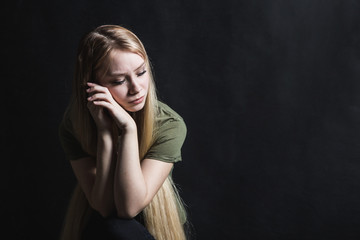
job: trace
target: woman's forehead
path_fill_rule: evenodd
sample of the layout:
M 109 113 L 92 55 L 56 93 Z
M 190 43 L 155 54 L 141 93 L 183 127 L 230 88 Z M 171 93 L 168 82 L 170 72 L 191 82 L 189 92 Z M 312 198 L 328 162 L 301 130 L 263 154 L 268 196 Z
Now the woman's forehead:
M 109 63 L 109 70 L 110 72 L 123 73 L 131 71 L 135 71 L 144 64 L 145 61 L 143 57 L 139 54 L 127 51 L 117 50 L 115 50 L 110 53 L 109 58 L 108 65 Z

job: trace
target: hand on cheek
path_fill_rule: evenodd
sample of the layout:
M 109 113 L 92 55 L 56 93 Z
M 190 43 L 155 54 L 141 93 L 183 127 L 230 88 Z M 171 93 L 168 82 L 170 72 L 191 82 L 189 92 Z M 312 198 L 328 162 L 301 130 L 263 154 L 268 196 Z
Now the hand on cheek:
M 96 123 L 98 128 L 101 127 L 105 127 L 105 128 L 109 127 L 109 121 L 107 117 L 104 110 L 106 110 L 115 122 L 119 128 L 126 128 L 129 126 L 134 126 L 135 123 L 131 116 L 115 101 L 110 92 L 107 88 L 102 86 L 98 84 L 88 82 L 87 84 L 89 88 L 86 91 L 89 95 L 87 99 L 89 104 L 88 105 L 90 112 Z

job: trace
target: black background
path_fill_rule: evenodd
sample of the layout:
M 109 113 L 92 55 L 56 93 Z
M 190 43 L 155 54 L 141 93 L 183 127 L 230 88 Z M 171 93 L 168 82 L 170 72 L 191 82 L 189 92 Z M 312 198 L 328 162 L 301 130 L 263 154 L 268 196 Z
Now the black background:
M 184 117 L 188 127 L 188 134 L 183 149 L 183 162 L 176 165 L 174 177 L 188 206 L 190 219 L 194 227 L 192 239 L 360 239 L 360 233 L 360 27 L 360 1 L 311 0 L 173 1 L 110 1 L 59 1 L 13 1 L 2 7 L 2 63 L 1 92 L 2 98 L 2 155 L 0 204 L 3 234 L 10 233 L 10 239 L 56 239 L 75 179 L 61 149 L 57 133 L 58 125 L 69 98 L 77 44 L 83 34 L 101 24 L 120 24 L 135 32 L 143 42 L 153 63 L 160 98 Z

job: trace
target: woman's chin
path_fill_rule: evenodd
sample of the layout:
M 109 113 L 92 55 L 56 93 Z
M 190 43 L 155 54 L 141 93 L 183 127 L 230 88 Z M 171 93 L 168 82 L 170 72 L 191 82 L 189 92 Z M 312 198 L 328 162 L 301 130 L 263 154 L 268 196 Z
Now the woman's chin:
M 139 111 L 143 109 L 144 108 L 144 104 L 142 102 L 141 104 L 131 105 L 133 106 L 129 106 L 125 109 L 129 112 L 130 112 L 134 113 Z

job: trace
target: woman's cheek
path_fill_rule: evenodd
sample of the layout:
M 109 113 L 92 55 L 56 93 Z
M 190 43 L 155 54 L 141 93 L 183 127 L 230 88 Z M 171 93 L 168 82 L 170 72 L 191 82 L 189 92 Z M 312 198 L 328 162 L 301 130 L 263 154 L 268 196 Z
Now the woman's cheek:
M 122 95 L 120 91 L 116 91 L 116 89 L 111 89 L 110 92 L 114 100 L 120 105 L 122 105 L 123 100 L 124 102 Z

